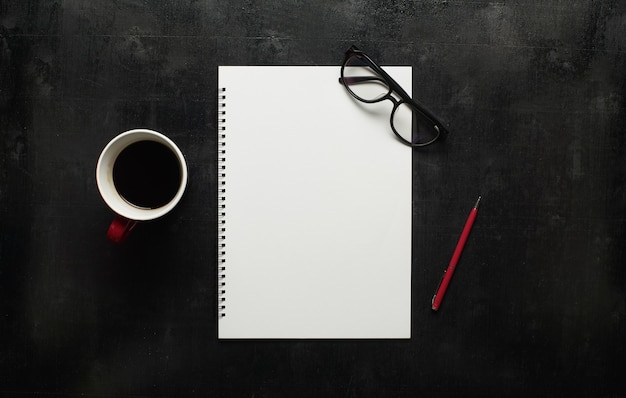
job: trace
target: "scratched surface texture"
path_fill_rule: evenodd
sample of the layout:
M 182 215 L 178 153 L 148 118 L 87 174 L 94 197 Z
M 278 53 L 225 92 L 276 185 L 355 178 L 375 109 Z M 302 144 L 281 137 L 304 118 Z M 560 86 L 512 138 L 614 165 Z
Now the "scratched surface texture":
M 626 3 L 615 0 L 419 1 L 185 0 L 0 0 L 0 395 L 281 397 L 552 396 L 626 397 Z M 222 342 L 216 340 L 216 88 L 218 64 L 338 65 L 351 44 L 357 44 L 382 64 L 413 65 L 413 94 L 446 121 L 452 133 L 447 143 L 413 153 L 413 246 L 412 339 L 404 341 L 256 341 Z M 93 175 L 99 151 L 116 134 L 138 126 L 162 131 L 179 144 L 189 162 L 190 184 L 181 205 L 164 219 L 141 226 L 123 247 L 108 244 L 104 234 L 113 216 L 100 199 Z M 428 306 L 476 196 L 484 196 L 480 212 L 441 310 L 434 314 Z

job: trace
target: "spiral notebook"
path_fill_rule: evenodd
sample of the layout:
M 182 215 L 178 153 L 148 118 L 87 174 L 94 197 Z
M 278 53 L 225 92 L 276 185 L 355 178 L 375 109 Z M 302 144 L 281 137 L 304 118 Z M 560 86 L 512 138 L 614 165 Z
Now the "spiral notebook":
M 218 70 L 219 92 L 219 212 L 218 339 L 312 339 L 411 338 L 411 278 L 412 150 L 395 139 L 389 124 L 392 103 L 364 104 L 353 99 L 338 81 L 341 68 L 328 66 L 220 66 Z M 411 67 L 388 67 L 387 71 L 409 92 L 412 86 Z

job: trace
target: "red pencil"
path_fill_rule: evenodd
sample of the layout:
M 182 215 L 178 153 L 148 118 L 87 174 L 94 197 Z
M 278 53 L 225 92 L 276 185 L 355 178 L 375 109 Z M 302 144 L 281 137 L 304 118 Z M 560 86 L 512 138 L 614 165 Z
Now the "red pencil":
M 461 254 L 470 232 L 475 219 L 476 218 L 481 197 L 479 196 L 477 201 L 470 213 L 464 227 L 448 267 L 444 272 L 444 274 L 440 284 L 432 300 L 432 310 L 437 311 L 439 308 L 444 296 L 453 274 Z

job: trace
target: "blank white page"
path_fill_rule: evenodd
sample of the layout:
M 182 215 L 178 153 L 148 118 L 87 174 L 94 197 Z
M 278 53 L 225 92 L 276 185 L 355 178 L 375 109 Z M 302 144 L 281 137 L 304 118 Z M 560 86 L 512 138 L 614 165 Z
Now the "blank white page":
M 398 141 L 391 130 L 389 119 L 392 106 L 390 101 L 374 104 L 364 104 L 352 98 L 338 81 L 340 67 L 318 66 L 219 66 L 219 88 L 224 88 L 225 131 L 225 245 L 223 313 L 218 322 L 218 338 L 340 338 L 411 338 L 411 164 L 412 150 Z M 386 67 L 387 71 L 410 93 L 412 85 L 411 67 Z

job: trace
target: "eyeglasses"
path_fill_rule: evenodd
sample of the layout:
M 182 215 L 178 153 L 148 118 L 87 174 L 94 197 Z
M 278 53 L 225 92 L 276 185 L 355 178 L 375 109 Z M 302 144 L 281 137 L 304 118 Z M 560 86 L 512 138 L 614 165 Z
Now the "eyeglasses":
M 360 101 L 367 103 L 374 103 L 389 99 L 394 104 L 391 114 L 390 121 L 393 132 L 402 143 L 412 147 L 424 147 L 447 137 L 448 131 L 434 115 L 413 99 L 402 89 L 398 83 L 367 55 L 353 45 L 346 53 L 339 80 L 353 97 Z M 392 92 L 399 96 L 399 100 L 392 96 Z

